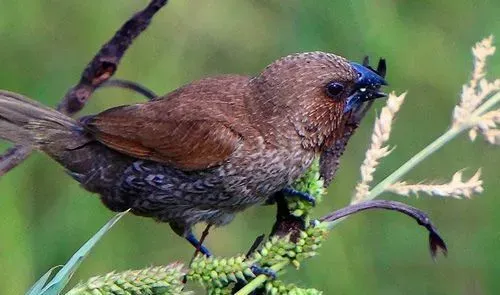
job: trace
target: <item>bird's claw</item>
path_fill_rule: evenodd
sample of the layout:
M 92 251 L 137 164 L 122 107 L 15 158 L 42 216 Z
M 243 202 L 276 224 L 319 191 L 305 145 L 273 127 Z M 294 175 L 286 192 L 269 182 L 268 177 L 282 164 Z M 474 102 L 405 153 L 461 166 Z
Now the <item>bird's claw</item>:
M 319 225 L 320 223 L 320 221 L 316 219 L 311 219 L 309 224 L 311 225 L 309 226 L 313 228 Z
M 253 264 L 250 268 L 250 269 L 255 276 L 261 275 L 261 274 L 266 276 L 272 279 L 276 279 L 277 275 L 277 273 L 273 270 L 267 267 L 262 267 L 256 264 Z
M 285 197 L 297 197 L 300 199 L 309 203 L 314 207 L 316 205 L 316 201 L 314 197 L 308 193 L 299 191 L 295 189 L 290 187 L 287 187 L 282 190 L 283 194 L 284 192 Z

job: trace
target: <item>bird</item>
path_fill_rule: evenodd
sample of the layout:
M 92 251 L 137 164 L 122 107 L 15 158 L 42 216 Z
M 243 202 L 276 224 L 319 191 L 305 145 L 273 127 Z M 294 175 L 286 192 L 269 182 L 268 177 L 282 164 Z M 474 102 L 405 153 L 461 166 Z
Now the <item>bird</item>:
M 262 204 L 275 193 L 290 189 L 291 184 L 304 174 L 314 160 L 341 139 L 348 116 L 364 103 L 387 95 L 379 90 L 387 81 L 369 66 L 352 62 L 343 57 L 330 53 L 316 51 L 288 55 L 273 62 L 256 75 L 250 76 L 231 74 L 204 78 L 187 84 L 167 94 L 142 103 L 114 107 L 96 114 L 74 119 L 22 95 L 4 90 L 0 91 L 0 138 L 39 150 L 55 160 L 87 191 L 98 194 L 103 204 L 112 211 L 121 212 L 129 209 L 135 215 L 153 218 L 158 221 L 168 223 L 175 233 L 201 249 L 202 253 L 209 255 L 209 250 L 202 246 L 193 234 L 192 227 L 198 223 L 219 226 L 228 224 L 238 212 L 255 205 Z

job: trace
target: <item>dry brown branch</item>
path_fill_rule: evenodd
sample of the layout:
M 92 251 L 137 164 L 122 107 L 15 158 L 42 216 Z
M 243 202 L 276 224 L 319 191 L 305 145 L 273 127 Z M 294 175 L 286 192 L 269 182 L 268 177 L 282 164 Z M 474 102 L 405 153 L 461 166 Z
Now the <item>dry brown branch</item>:
M 167 4 L 168 0 L 152 0 L 147 7 L 134 15 L 128 20 L 121 27 L 107 43 L 103 45 L 99 51 L 85 68 L 77 85 L 69 89 L 56 109 L 70 116 L 75 114 L 81 110 L 95 90 L 112 77 L 116 71 L 119 63 L 121 59 L 134 40 L 147 28 L 153 17 L 161 8 Z M 14 146 L 0 156 L 0 176 L 6 173 L 24 161 L 30 154 L 32 148 L 23 146 Z

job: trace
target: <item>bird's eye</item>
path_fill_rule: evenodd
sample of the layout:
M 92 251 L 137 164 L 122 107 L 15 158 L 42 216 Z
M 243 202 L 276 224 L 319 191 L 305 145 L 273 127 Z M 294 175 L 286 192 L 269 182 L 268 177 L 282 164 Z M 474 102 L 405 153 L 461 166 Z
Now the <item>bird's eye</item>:
M 338 82 L 331 82 L 326 85 L 326 93 L 329 97 L 334 98 L 338 98 L 339 94 L 341 94 L 342 93 L 344 89 L 344 85 Z

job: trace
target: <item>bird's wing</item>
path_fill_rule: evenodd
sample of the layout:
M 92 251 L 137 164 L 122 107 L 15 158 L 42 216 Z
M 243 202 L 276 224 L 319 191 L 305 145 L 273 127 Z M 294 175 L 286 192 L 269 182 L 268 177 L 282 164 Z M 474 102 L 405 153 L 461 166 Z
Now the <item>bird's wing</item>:
M 115 150 L 134 157 L 165 163 L 180 169 L 191 171 L 212 167 L 220 164 L 229 157 L 238 146 L 240 141 L 240 135 L 231 128 L 231 123 L 223 116 L 206 108 L 194 107 L 184 107 L 163 101 L 157 101 L 141 104 L 114 108 L 81 120 L 84 126 L 98 141 Z

